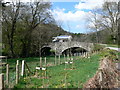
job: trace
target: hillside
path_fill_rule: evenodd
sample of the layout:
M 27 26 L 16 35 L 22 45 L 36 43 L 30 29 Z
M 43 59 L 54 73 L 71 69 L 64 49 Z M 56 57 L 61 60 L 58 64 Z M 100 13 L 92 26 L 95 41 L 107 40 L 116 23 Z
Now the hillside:
M 114 40 L 113 35 L 112 33 L 111 33 L 107 30 L 101 30 L 101 31 L 89 33 L 87 34 L 83 34 L 79 33 L 77 34 L 73 34 L 74 38 L 74 40 L 85 42 L 89 42 L 96 43 L 97 41 L 96 35 L 97 36 L 98 34 L 98 39 L 99 43 L 114 44 L 112 43 L 117 44 L 118 44 L 118 33 L 116 33 L 116 37 Z M 115 43 L 114 41 L 115 39 Z

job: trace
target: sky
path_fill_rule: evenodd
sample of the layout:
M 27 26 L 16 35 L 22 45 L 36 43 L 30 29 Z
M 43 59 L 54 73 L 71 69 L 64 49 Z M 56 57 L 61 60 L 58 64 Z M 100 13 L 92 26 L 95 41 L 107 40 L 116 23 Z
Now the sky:
M 46 0 L 44 1 L 48 1 L 52 2 L 52 8 L 51 12 L 56 21 L 58 25 L 62 27 L 64 30 L 74 33 L 85 33 L 89 32 L 89 29 L 87 28 L 88 24 L 88 22 L 86 18 L 88 16 L 92 13 L 91 10 L 95 8 L 101 8 L 103 3 L 106 0 Z M 34 1 L 34 0 L 21 0 L 25 2 Z M 11 1 L 9 0 L 4 0 L 7 1 Z M 107 1 L 111 1 L 113 0 L 109 0 Z M 114 0 L 112 1 L 116 1 L 118 0 Z M 35 0 L 37 1 L 38 1 L 40 0 Z
M 100 7 L 102 6 L 103 2 L 103 0 L 78 0 L 80 1 L 72 2 L 53 2 L 52 4 L 53 8 L 52 13 L 55 19 L 58 23 L 58 25 L 62 26 L 63 29 L 70 32 L 77 33 L 85 33 L 89 32 L 89 29 L 87 27 L 88 25 L 86 16 L 87 17 L 90 13 L 91 15 L 91 10 L 97 7 L 101 8 Z

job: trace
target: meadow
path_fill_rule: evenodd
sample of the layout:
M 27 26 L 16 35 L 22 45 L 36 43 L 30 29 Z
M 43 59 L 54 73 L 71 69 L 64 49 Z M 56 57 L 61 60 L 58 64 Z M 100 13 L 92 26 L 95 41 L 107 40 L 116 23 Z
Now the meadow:
M 38 66 L 40 66 L 40 58 L 38 57 L 20 58 L 18 59 L 8 59 L 8 63 L 10 67 L 9 69 L 10 75 L 10 81 L 9 79 L 10 85 L 14 85 L 14 88 L 82 88 L 84 83 L 92 77 L 93 77 L 96 72 L 97 71 L 99 66 L 99 62 L 102 58 L 102 57 L 110 55 L 111 57 L 111 54 L 113 58 L 117 58 L 113 56 L 120 54 L 120 53 L 117 52 L 112 50 L 103 50 L 96 54 L 93 54 L 89 57 L 91 58 L 85 58 L 78 56 L 73 56 L 73 63 L 71 64 L 66 64 L 64 63 L 67 58 L 68 57 L 61 56 L 61 64 L 58 63 L 59 61 L 59 57 L 57 57 L 57 61 L 57 65 L 54 64 L 55 58 L 54 56 L 50 56 L 46 57 L 47 64 L 47 70 L 44 71 L 40 70 L 38 70 L 34 69 Z M 19 83 L 17 84 L 15 86 L 15 81 L 16 75 L 15 77 L 16 68 L 15 70 L 16 61 L 19 60 L 20 68 L 20 73 L 21 71 L 21 64 L 22 60 L 25 60 L 32 73 L 31 73 L 27 71 L 29 70 L 25 69 L 25 73 L 24 77 L 21 77 Z M 42 62 L 43 67 L 45 67 L 45 63 L 44 59 L 45 57 L 43 57 Z M 5 69 L 3 69 L 3 73 L 5 74 Z M 45 76 L 46 73 L 46 78 Z
M 79 88 L 77 87 L 82 88 L 83 84 L 96 73 L 97 68 L 98 69 L 100 57 L 102 57 L 99 54 L 93 55 L 89 58 L 83 58 L 76 56 L 78 57 L 73 57 L 74 59 L 73 64 L 66 64 L 66 68 L 65 70 L 65 65 L 64 63 L 59 65 L 53 66 L 51 66 L 47 67 L 46 74 L 47 74 L 47 78 L 42 78 L 40 77 L 44 77 L 45 71 L 38 70 L 36 71 L 35 68 L 37 66 L 39 66 L 39 58 L 32 58 L 26 59 L 26 60 L 28 64 L 32 70 L 32 72 L 35 72 L 33 75 L 26 76 L 20 80 L 19 84 L 16 85 L 15 88 L 44 88 L 42 87 L 47 88 Z M 54 58 L 55 57 L 47 57 L 47 62 L 51 64 L 53 64 Z M 65 62 L 64 61 L 64 57 L 61 57 L 61 61 Z M 57 59 L 58 61 L 58 58 Z

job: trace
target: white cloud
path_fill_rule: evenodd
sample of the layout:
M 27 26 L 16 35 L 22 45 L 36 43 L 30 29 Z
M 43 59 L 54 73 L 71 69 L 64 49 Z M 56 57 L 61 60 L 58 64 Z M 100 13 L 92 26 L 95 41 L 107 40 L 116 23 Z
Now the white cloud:
M 94 9 L 96 7 L 101 7 L 104 1 L 105 0 L 82 0 L 78 3 L 80 4 L 75 5 L 75 8 L 80 9 Z
M 81 28 L 81 25 L 76 25 L 76 29 L 77 27 L 78 29 Z
M 109 2 L 118 2 L 120 0 L 82 0 L 78 3 L 80 4 L 75 5 L 75 8 L 78 9 L 88 9 L 101 8 L 103 3 L 106 1 Z
M 82 11 L 77 11 L 75 12 L 69 11 L 65 13 L 65 9 L 64 8 L 62 9 L 56 8 L 58 9 L 53 10 L 52 13 L 56 20 L 67 21 L 74 21 L 72 22 L 83 20 L 85 16 L 86 12 Z

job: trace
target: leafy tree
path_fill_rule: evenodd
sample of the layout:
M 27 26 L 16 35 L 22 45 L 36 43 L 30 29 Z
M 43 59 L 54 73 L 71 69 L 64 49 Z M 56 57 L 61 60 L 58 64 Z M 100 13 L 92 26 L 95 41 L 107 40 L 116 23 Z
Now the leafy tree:
M 20 6 L 20 2 L 17 3 L 16 1 L 16 3 L 14 2 L 13 1 L 11 5 L 6 7 L 6 6 L 2 8 L 3 10 L 2 9 L 2 14 L 3 18 L 2 23 L 3 29 L 2 27 L 3 32 L 2 36 L 3 35 L 3 43 L 4 41 L 7 42 L 10 52 L 12 58 L 13 57 L 15 56 L 14 49 L 14 35 L 16 31 L 16 27 L 17 29 L 16 25 L 18 20 L 19 20 Z M 6 41 L 4 38 L 7 38 Z
M 3 41 L 3 42 L 5 46 L 4 51 L 11 57 L 16 57 L 21 56 L 23 57 L 30 56 L 32 52 L 33 40 L 34 40 L 33 33 L 36 28 L 40 25 L 43 24 L 47 24 L 51 23 L 55 24 L 54 18 L 52 16 L 50 12 L 50 10 L 51 4 L 48 2 L 44 2 L 40 1 L 38 2 L 31 2 L 27 3 L 17 2 L 11 2 L 11 4 L 7 6 L 2 7 L 2 14 L 3 18 L 2 23 L 3 35 L 2 33 Z M 41 29 L 43 30 L 41 32 L 40 31 L 41 35 L 44 29 Z
M 25 27 L 25 32 L 23 36 L 23 39 L 21 39 L 22 43 L 23 51 L 22 49 L 22 54 L 26 56 L 30 56 L 29 55 L 31 51 L 32 43 L 31 44 L 32 40 L 32 34 L 36 27 L 37 27 L 41 24 L 47 24 L 53 22 L 54 22 L 54 20 L 49 10 L 51 6 L 51 4 L 47 2 L 46 3 L 42 2 L 37 2 L 31 3 L 31 2 L 27 4 L 27 6 L 26 4 L 22 10 L 22 16 L 21 18 L 24 23 L 23 27 Z M 42 33 L 42 32 L 43 31 L 39 32 Z

